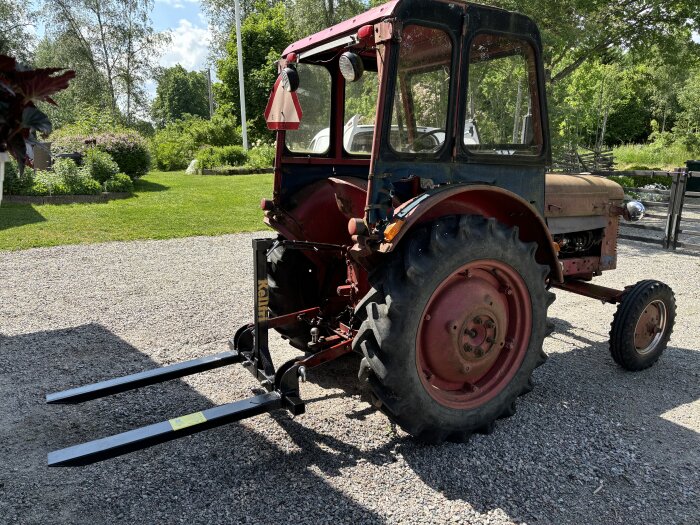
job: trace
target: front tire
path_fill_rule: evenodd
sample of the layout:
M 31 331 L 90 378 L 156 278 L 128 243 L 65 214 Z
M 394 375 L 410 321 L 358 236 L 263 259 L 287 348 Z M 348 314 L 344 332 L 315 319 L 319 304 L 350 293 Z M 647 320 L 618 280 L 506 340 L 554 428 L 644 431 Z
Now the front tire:
M 611 325 L 610 338 L 610 352 L 615 362 L 623 368 L 630 371 L 640 371 L 653 365 L 659 358 L 667 346 L 674 326 L 676 311 L 675 297 L 670 287 L 660 281 L 646 280 L 636 284 L 627 291 L 617 309 Z
M 532 389 L 531 374 L 546 358 L 541 346 L 547 331 L 546 312 L 555 295 L 546 290 L 545 281 L 549 268 L 535 262 L 536 243 L 524 244 L 518 237 L 518 230 L 478 216 L 454 216 L 438 220 L 409 234 L 388 262 L 371 277 L 379 299 L 366 305 L 367 318 L 361 325 L 354 344 L 364 354 L 363 365 L 381 410 L 406 431 L 421 441 L 436 443 L 446 440 L 464 442 L 474 432 L 490 432 L 496 419 L 514 414 L 516 397 Z

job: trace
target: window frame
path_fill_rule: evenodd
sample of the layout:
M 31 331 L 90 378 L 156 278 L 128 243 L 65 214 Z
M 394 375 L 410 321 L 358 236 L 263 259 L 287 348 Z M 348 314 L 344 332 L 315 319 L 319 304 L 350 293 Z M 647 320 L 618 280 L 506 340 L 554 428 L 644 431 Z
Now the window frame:
M 450 61 L 450 82 L 448 90 L 448 104 L 445 119 L 445 127 L 440 131 L 445 133 L 445 140 L 439 149 L 435 151 L 417 152 L 399 151 L 394 148 L 391 142 L 392 120 L 397 87 L 399 79 L 401 43 L 394 47 L 391 81 L 387 95 L 387 107 L 384 114 L 382 144 L 386 151 L 390 152 L 397 160 L 442 160 L 446 152 L 450 151 L 453 138 L 452 132 L 455 112 L 453 107 L 456 85 L 459 69 L 459 50 L 460 41 L 454 35 L 450 27 L 442 24 L 411 19 L 405 21 L 401 30 L 402 35 L 410 26 L 416 26 L 441 31 L 446 35 L 451 44 Z
M 484 27 L 463 36 L 463 50 L 462 79 L 464 88 L 458 95 L 459 105 L 457 135 L 459 139 L 455 141 L 457 145 L 458 157 L 486 164 L 510 164 L 539 165 L 547 161 L 550 141 L 547 122 L 545 120 L 548 113 L 545 82 L 541 72 L 542 57 L 536 40 L 530 35 L 523 33 L 511 33 Z M 470 150 L 468 145 L 464 143 L 464 137 L 468 100 L 468 90 L 471 66 L 469 59 L 471 48 L 475 39 L 485 34 L 520 40 L 528 44 L 532 51 L 533 55 L 535 75 L 534 79 L 537 90 L 536 95 L 531 94 L 531 99 L 537 102 L 539 127 L 541 135 L 540 150 L 538 154 L 525 155 L 521 154 L 501 155 Z
M 342 151 L 344 156 L 348 156 L 352 158 L 363 159 L 370 159 L 372 148 L 370 147 L 370 152 L 353 152 L 346 149 L 344 139 L 344 128 L 348 119 L 346 102 L 347 100 L 347 88 L 350 83 L 343 79 L 342 115 L 342 135 L 340 139 Z M 370 73 L 376 75 L 377 81 L 377 102 L 379 102 L 379 85 L 381 79 L 375 65 L 375 69 L 366 68 L 364 74 Z M 376 121 L 377 109 L 375 103 L 375 121 L 372 126 L 372 144 L 374 141 L 374 136 L 376 128 Z
M 284 133 L 284 157 L 319 158 L 328 158 L 334 156 L 333 137 L 334 139 L 334 118 L 335 114 L 334 103 L 334 97 L 337 79 L 334 71 L 324 64 L 309 62 L 302 62 L 298 65 L 318 67 L 325 69 L 329 76 L 329 84 L 330 88 L 328 94 L 329 106 L 328 125 L 327 127 L 329 131 L 328 144 L 326 151 L 322 152 L 314 152 L 293 150 L 289 148 L 288 140 L 289 130 Z M 318 132 L 310 140 L 311 143 Z M 302 114 L 304 108 L 302 106 Z

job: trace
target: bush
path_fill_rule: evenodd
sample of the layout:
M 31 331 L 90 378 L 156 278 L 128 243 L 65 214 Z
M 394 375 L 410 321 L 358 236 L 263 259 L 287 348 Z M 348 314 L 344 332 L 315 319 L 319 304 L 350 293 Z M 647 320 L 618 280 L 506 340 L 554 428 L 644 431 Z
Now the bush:
M 157 169 L 168 171 L 186 169 L 201 147 L 206 146 L 221 147 L 240 143 L 241 139 L 239 129 L 233 118 L 216 115 L 210 120 L 205 120 L 200 117 L 189 115 L 182 119 L 168 124 L 163 128 L 157 131 L 151 141 L 151 149 Z
M 151 157 L 146 140 L 142 138 L 139 134 L 133 131 L 118 133 L 109 133 L 97 137 L 97 147 L 102 150 L 110 154 L 118 166 L 119 171 L 128 175 L 133 180 L 148 173 L 151 165 Z
M 661 177 L 663 176 L 650 177 L 610 176 L 609 178 L 624 187 L 634 187 L 641 188 L 648 185 L 657 185 L 661 187 L 656 189 L 668 189 L 671 185 L 671 181 L 670 177 Z M 646 168 L 632 168 L 632 170 L 637 169 L 646 170 Z
M 36 171 L 33 178 L 33 183 L 32 185 L 25 194 L 34 196 L 53 195 L 66 195 L 71 193 L 68 185 L 61 175 L 50 171 Z
M 16 161 L 12 159 L 5 163 L 5 179 L 3 187 L 3 193 L 13 195 L 19 195 L 24 194 L 25 191 L 33 185 L 33 171 L 25 168 L 23 175 L 20 177 Z
M 83 161 L 83 169 L 88 176 L 100 183 L 103 183 L 116 175 L 120 171 L 118 165 L 109 154 L 96 148 L 91 148 L 86 151 Z M 54 165 L 54 170 L 57 170 L 58 161 Z
M 156 167 L 160 170 L 167 171 L 185 169 L 194 156 L 196 149 L 195 143 L 190 135 L 174 127 L 167 126 L 162 130 L 157 131 L 151 142 L 151 149 L 155 162 Z
M 134 188 L 132 180 L 129 176 L 123 173 L 118 173 L 110 179 L 105 182 L 104 186 L 106 191 L 111 192 L 127 192 L 132 193 Z
M 239 166 L 245 164 L 247 160 L 247 155 L 241 146 L 225 146 L 221 147 L 204 147 L 197 152 L 196 159 L 199 163 L 200 167 L 204 169 L 208 169 L 225 166 Z
M 68 193 L 72 195 L 94 195 L 102 193 L 102 185 L 97 181 L 88 176 L 83 170 L 80 170 L 75 178 L 65 181 L 68 188 Z
M 101 184 L 89 176 L 89 172 L 84 168 L 79 168 L 72 159 L 59 159 L 54 163 L 53 171 L 35 171 L 26 169 L 20 178 L 16 166 L 8 168 L 9 162 L 6 166 L 6 179 L 5 190 L 8 194 L 17 195 L 40 196 L 63 195 L 86 195 L 99 194 L 102 190 Z
M 248 153 L 248 160 L 247 165 L 252 168 L 269 168 L 273 167 L 275 158 L 275 146 L 266 144 L 261 144 L 253 147 Z
M 106 132 L 91 134 L 73 134 L 61 133 L 53 139 L 52 148 L 56 153 L 69 153 L 76 152 L 85 153 L 91 149 L 93 142 L 97 149 L 109 154 L 118 166 L 118 171 L 125 173 L 134 179 L 146 174 L 150 168 L 151 158 L 146 140 L 134 130 L 125 130 L 116 132 Z

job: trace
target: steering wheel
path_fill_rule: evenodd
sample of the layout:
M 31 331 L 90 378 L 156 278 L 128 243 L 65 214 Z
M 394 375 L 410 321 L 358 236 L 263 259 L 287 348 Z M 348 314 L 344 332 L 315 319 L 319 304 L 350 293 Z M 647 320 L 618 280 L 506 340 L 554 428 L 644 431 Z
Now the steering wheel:
M 439 133 L 444 133 L 444 130 L 440 129 L 435 129 L 423 133 L 414 139 L 413 148 L 415 152 L 422 152 L 429 151 L 427 152 L 437 151 L 442 145 L 444 141 L 437 141 L 437 144 L 433 144 L 425 140 L 426 139 Z M 421 144 L 424 140 L 425 142 Z

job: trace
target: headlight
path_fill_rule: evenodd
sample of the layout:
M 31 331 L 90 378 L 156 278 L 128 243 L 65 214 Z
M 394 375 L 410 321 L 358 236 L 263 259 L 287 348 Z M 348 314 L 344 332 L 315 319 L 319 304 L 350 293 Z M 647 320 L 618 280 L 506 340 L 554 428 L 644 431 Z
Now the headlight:
M 645 207 L 641 202 L 637 201 L 630 201 L 625 204 L 624 209 L 623 217 L 628 221 L 637 221 L 643 218 L 645 213 Z

